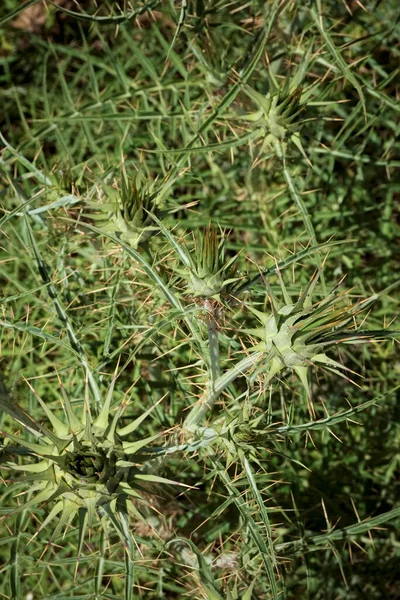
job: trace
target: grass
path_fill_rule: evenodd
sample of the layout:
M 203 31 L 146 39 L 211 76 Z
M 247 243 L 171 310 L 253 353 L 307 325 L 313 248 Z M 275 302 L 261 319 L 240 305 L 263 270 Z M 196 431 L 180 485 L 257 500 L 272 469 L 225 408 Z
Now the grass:
M 6 2 L 0 7 L 0 91 L 2 98 L 0 176 L 1 384 L 0 595 L 5 598 L 153 599 L 193 597 L 206 600 L 399 599 L 398 568 L 398 430 L 399 360 L 396 351 L 399 270 L 398 11 L 396 2 L 275 2 L 101 2 Z

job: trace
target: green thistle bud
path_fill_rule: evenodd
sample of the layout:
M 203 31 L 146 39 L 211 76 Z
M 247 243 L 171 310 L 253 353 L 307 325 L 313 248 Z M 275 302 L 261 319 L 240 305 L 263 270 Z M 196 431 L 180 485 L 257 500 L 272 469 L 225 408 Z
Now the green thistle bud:
M 304 108 L 301 104 L 302 89 L 298 88 L 291 93 L 286 90 L 274 89 L 264 96 L 248 87 L 245 92 L 262 107 L 258 114 L 258 118 L 255 124 L 265 129 L 267 135 L 270 135 L 278 140 L 283 141 L 287 135 L 293 128 L 293 123 L 296 118 Z
M 267 383 L 283 369 L 290 368 L 298 375 L 309 397 L 310 395 L 307 373 L 310 366 L 319 365 L 345 378 L 343 371 L 351 371 L 325 354 L 324 349 L 342 343 L 363 343 L 392 337 L 393 333 L 385 330 L 373 331 L 352 329 L 356 316 L 367 308 L 376 299 L 376 295 L 354 305 L 345 304 L 347 293 L 337 293 L 338 284 L 322 301 L 312 304 L 312 294 L 321 270 L 319 270 L 310 281 L 296 302 L 292 301 L 280 277 L 283 300 L 278 299 L 267 284 L 268 297 L 271 304 L 271 313 L 263 313 L 249 306 L 251 311 L 261 323 L 263 327 L 246 331 L 261 340 L 252 350 L 264 352 L 265 354 L 258 372 L 268 370 Z
M 105 191 L 110 203 L 102 206 L 103 211 L 107 211 L 107 220 L 100 216 L 100 224 L 104 231 L 118 236 L 135 249 L 146 241 L 159 230 L 149 213 L 160 214 L 156 202 L 157 194 L 154 190 L 154 184 L 142 183 L 139 174 L 134 178 L 129 178 L 124 170 L 122 170 L 120 188 L 105 186 Z
M 302 82 L 310 67 L 312 51 L 311 45 L 302 62 L 291 77 L 287 76 L 282 84 L 270 71 L 268 75 L 268 91 L 266 95 L 261 94 L 248 86 L 243 87 L 244 92 L 254 101 L 258 108 L 257 112 L 248 114 L 245 118 L 250 121 L 254 122 L 254 126 L 260 130 L 260 134 L 264 139 L 263 146 L 267 146 L 275 150 L 276 154 L 281 157 L 285 154 L 288 137 L 308 161 L 303 147 L 299 131 L 301 123 L 301 114 L 305 109 L 312 94 L 318 82 L 314 82 L 306 88 L 302 87 Z
M 16 478 L 15 486 L 28 485 L 32 497 L 9 514 L 14 514 L 42 504 L 50 503 L 52 507 L 47 517 L 37 531 L 36 535 L 58 516 L 58 521 L 51 538 L 52 542 L 79 513 L 79 553 L 88 527 L 92 526 L 95 514 L 99 509 L 102 525 L 104 513 L 108 515 L 118 534 L 122 534 L 115 516 L 122 505 L 137 519 L 145 520 L 137 508 L 137 504 L 148 505 L 141 493 L 147 483 L 175 483 L 147 472 L 154 454 L 148 446 L 159 434 L 142 439 L 127 440 L 154 408 L 153 406 L 127 426 L 120 426 L 120 420 L 127 406 L 124 402 L 111 419 L 110 410 L 115 380 L 114 376 L 100 413 L 95 419 L 91 418 L 88 392 L 86 393 L 81 415 L 75 413 L 65 390 L 61 387 L 66 422 L 59 419 L 33 389 L 32 390 L 50 422 L 52 430 L 37 422 L 10 400 L 5 392 L 0 390 L 0 407 L 32 434 L 36 437 L 35 443 L 8 432 L 2 434 L 24 449 L 23 457 L 30 461 L 22 464 L 8 460 L 4 463 L 10 472 L 26 472 L 26 476 Z M 23 453 L 5 448 L 5 458 Z
M 225 256 L 224 239 L 219 237 L 215 228 L 210 226 L 195 239 L 195 246 L 194 255 L 188 255 L 189 269 L 189 276 L 188 287 L 189 293 L 196 297 L 215 297 L 219 299 L 221 293 L 228 293 L 229 287 L 240 278 L 235 277 L 235 272 L 233 264 L 236 259 L 236 256 L 225 262 Z
M 130 181 L 127 177 L 123 175 L 122 180 L 122 185 L 121 196 L 119 204 L 111 218 L 122 238 L 136 248 L 141 243 L 145 242 L 154 234 L 157 229 L 148 212 L 155 212 L 156 208 L 154 201 L 155 195 L 150 193 L 145 189 L 138 189 L 136 181 Z

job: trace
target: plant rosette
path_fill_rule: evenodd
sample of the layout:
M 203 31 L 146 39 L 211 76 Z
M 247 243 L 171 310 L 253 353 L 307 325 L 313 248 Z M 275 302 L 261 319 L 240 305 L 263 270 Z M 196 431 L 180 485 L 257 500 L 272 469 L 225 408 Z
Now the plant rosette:
M 27 484 L 31 486 L 26 492 L 31 497 L 8 514 L 15 514 L 38 505 L 52 503 L 51 510 L 37 531 L 34 537 L 59 515 L 59 519 L 50 540 L 54 541 L 66 526 L 79 514 L 79 552 L 87 529 L 92 526 L 96 510 L 102 518 L 106 513 L 119 535 L 124 539 L 119 514 L 129 513 L 137 520 L 145 521 L 137 506 L 151 507 L 142 494 L 148 484 L 174 484 L 178 483 L 149 472 L 152 459 L 159 456 L 150 449 L 150 444 L 162 434 L 158 434 L 132 441 L 127 440 L 155 407 L 150 408 L 128 425 L 121 427 L 119 422 L 128 404 L 123 401 L 118 407 L 113 418 L 109 417 L 114 385 L 114 379 L 98 417 L 92 420 L 89 405 L 89 398 L 85 399 L 81 417 L 77 416 L 63 387 L 63 407 L 67 422 L 61 421 L 39 396 L 32 390 L 52 426 L 52 430 L 37 422 L 18 406 L 11 402 L 5 393 L 0 394 L 0 407 L 37 439 L 33 442 L 8 432 L 1 433 L 18 447 L 14 449 L 7 445 L 3 449 L 2 461 L 8 471 L 28 473 L 16 478 L 13 484 L 18 488 Z M 36 461 L 22 464 L 4 459 L 16 455 L 28 456 Z M 22 446 L 24 453 L 17 450 Z
M 312 303 L 312 295 L 320 274 L 321 268 L 311 279 L 297 301 L 293 303 L 280 277 L 280 285 L 283 299 L 278 299 L 266 281 L 268 298 L 271 306 L 271 312 L 262 312 L 249 305 L 246 305 L 263 326 L 255 329 L 248 329 L 244 331 L 262 341 L 250 348 L 252 352 L 262 352 L 261 361 L 251 379 L 260 373 L 267 371 L 266 383 L 270 382 L 279 372 L 286 368 L 294 371 L 300 379 L 310 399 L 311 393 L 308 381 L 308 371 L 311 366 L 321 366 L 347 379 L 346 373 L 355 373 L 347 367 L 326 355 L 325 349 L 345 343 L 366 343 L 391 338 L 395 333 L 388 330 L 364 330 L 354 328 L 355 318 L 377 299 L 376 295 L 352 305 L 348 301 L 348 292 L 336 293 L 341 281 L 333 289 L 322 301 Z

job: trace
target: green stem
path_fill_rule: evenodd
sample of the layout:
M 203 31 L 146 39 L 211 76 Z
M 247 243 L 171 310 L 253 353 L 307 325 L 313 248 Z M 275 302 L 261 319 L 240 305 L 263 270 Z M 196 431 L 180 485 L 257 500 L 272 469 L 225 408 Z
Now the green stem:
M 281 149 L 282 154 L 281 156 L 283 163 L 283 174 L 293 200 L 298 208 L 302 217 L 304 224 L 312 246 L 317 246 L 317 241 L 314 228 L 310 216 L 301 196 L 296 189 L 290 173 L 287 167 L 282 147 Z M 323 291 L 326 292 L 326 290 L 323 272 L 321 272 L 321 276 L 320 278 Z M 317 253 L 317 262 L 319 268 L 322 264 L 322 257 L 319 251 Z
M 361 535 L 390 521 L 396 519 L 400 516 L 400 506 L 385 513 L 380 514 L 374 517 L 353 524 L 340 529 L 336 529 L 323 534 L 317 535 L 307 536 L 301 539 L 280 543 L 275 546 L 276 551 L 281 552 L 292 552 L 301 551 L 303 554 L 307 551 L 314 551 L 321 547 L 326 547 L 333 542 L 338 541 L 345 542 L 350 540 L 354 536 Z
M 184 422 L 183 427 L 189 429 L 196 427 L 205 415 L 212 407 L 223 391 L 238 377 L 243 375 L 252 367 L 256 364 L 258 360 L 263 354 L 263 352 L 254 352 L 247 356 L 221 376 L 217 378 L 205 397 L 193 406 Z
M 220 363 L 219 342 L 217 328 L 214 318 L 210 315 L 207 320 L 207 324 L 209 347 L 210 368 L 211 378 L 211 384 L 213 388 L 215 383 L 220 376 Z
M 105 25 L 108 24 L 115 24 L 130 22 L 146 12 L 149 12 L 153 9 L 160 3 L 160 0 L 152 0 L 145 5 L 136 10 L 121 14 L 106 16 L 102 16 L 90 15 L 83 12 L 81 13 L 70 10 L 52 0 L 48 0 L 53 7 L 75 19 L 90 22 L 94 22 Z
M 233 497 L 233 501 L 244 522 L 248 528 L 249 533 L 258 549 L 259 549 L 266 567 L 269 583 L 271 587 L 272 599 L 277 600 L 279 595 L 278 588 L 274 572 L 274 564 L 275 558 L 272 546 L 272 540 L 269 548 L 264 538 L 259 532 L 258 526 L 250 513 L 248 506 L 240 493 L 235 486 L 230 477 L 227 470 L 217 461 L 211 459 L 215 467 L 220 480 L 224 483 L 229 494 Z

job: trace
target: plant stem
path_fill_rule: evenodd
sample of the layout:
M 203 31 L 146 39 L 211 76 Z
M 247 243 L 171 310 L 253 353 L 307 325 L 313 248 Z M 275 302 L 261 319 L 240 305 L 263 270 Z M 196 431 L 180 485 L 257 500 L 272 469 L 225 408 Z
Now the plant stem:
M 263 352 L 254 352 L 247 356 L 221 376 L 217 378 L 205 397 L 193 406 L 184 422 L 183 427 L 189 429 L 196 427 L 205 415 L 212 407 L 221 394 L 226 388 L 230 384 L 238 377 L 244 375 L 251 367 L 255 365 L 258 360 L 263 354 Z
M 209 346 L 210 369 L 211 377 L 211 383 L 213 388 L 216 381 L 220 376 L 220 361 L 219 342 L 217 328 L 216 323 L 212 315 L 210 315 L 207 320 L 207 326 Z
M 242 496 L 235 486 L 230 477 L 227 470 L 217 460 L 212 460 L 216 470 L 217 474 L 226 487 L 227 490 L 232 497 L 235 505 L 248 528 L 250 536 L 252 537 L 262 556 L 267 572 L 268 579 L 271 587 L 272 596 L 273 600 L 277 600 L 279 594 L 274 571 L 274 567 L 275 557 L 272 545 L 272 541 L 269 537 L 269 547 L 259 531 L 258 526 L 250 513 L 249 508 Z M 247 473 L 249 473 L 250 466 L 247 462 L 248 468 Z
M 353 524 L 340 529 L 331 530 L 326 533 L 318 535 L 306 536 L 300 539 L 281 543 L 276 545 L 275 548 L 278 552 L 293 552 L 300 551 L 305 552 L 305 548 L 309 552 L 317 549 L 317 547 L 326 546 L 330 543 L 337 541 L 348 542 L 352 536 L 362 535 L 400 516 L 400 507 L 398 507 L 378 515 Z
M 314 228 L 306 206 L 303 201 L 300 195 L 296 189 L 290 173 L 287 168 L 286 161 L 283 153 L 282 155 L 283 167 L 283 174 L 291 195 L 301 214 L 306 230 L 311 242 L 312 246 L 317 246 L 317 241 Z M 317 260 L 318 268 L 322 266 L 322 259 L 321 254 L 318 250 L 317 255 Z M 323 272 L 322 271 L 320 277 L 323 290 L 326 294 L 326 290 Z

